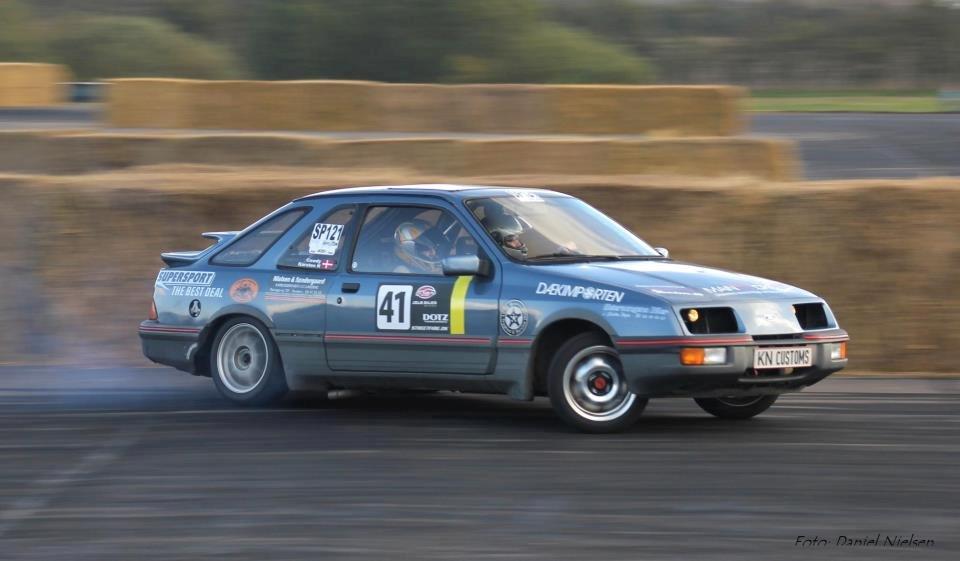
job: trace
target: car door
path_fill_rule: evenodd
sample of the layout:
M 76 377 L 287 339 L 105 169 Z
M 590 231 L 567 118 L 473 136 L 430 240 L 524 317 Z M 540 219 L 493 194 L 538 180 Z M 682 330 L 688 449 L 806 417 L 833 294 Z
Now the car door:
M 293 241 L 281 253 L 269 280 L 264 286 L 264 306 L 276 326 L 275 334 L 287 373 L 297 376 L 321 375 L 327 372 L 327 368 L 323 345 L 328 294 L 338 271 L 343 269 L 342 255 L 351 231 L 358 208 L 358 204 L 343 204 L 320 212 L 315 218 L 298 225 L 293 234 Z
M 475 240 L 448 208 L 428 205 L 372 205 L 366 208 L 348 268 L 339 275 L 331 289 L 325 345 L 328 364 L 334 371 L 485 374 L 493 370 L 498 309 L 499 278 L 495 272 L 489 276 L 443 276 L 439 262 L 446 256 L 476 254 L 479 250 Z

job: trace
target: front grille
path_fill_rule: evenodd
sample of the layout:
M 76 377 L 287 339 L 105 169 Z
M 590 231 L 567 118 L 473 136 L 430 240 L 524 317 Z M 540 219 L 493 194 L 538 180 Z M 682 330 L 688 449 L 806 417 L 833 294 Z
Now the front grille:
M 826 313 L 822 303 L 808 303 L 806 304 L 798 304 L 794 305 L 795 313 L 797 319 L 802 329 L 806 330 L 821 329 L 828 327 Z
M 687 328 L 691 334 L 720 334 L 739 333 L 740 331 L 737 320 L 732 308 L 726 307 L 716 307 L 712 308 L 689 308 L 681 310 L 681 315 Z M 696 310 L 697 321 L 691 321 L 690 319 L 692 310 Z
M 795 340 L 803 340 L 803 334 L 776 334 L 774 335 L 755 335 L 752 337 L 755 342 L 775 342 Z

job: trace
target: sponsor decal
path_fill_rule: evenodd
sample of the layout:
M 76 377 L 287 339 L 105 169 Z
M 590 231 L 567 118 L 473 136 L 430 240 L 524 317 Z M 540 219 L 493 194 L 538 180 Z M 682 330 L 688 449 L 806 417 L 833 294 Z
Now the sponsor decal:
M 703 291 L 713 295 L 746 295 L 769 294 L 774 294 L 790 292 L 793 288 L 788 285 L 773 281 L 761 281 L 756 283 L 746 284 L 733 284 L 712 286 L 703 288 Z
M 378 288 L 376 302 L 376 329 L 383 331 L 401 331 L 464 334 L 464 313 L 466 293 L 470 277 L 459 277 L 452 287 L 448 284 L 426 285 L 382 285 Z
M 158 275 L 155 286 L 166 291 L 172 296 L 223 298 L 223 288 L 211 286 L 215 278 L 215 272 L 196 271 L 162 270 Z
M 535 294 L 576 298 L 593 301 L 620 302 L 624 299 L 624 292 L 613 290 L 594 287 L 587 287 L 575 285 L 539 282 Z
M 500 317 L 500 324 L 502 329 L 507 335 L 514 336 L 518 336 L 523 334 L 527 327 L 528 321 L 527 309 L 524 303 L 519 300 L 510 300 L 501 308 Z
M 536 192 L 528 190 L 511 190 L 510 193 L 518 200 L 522 202 L 543 202 L 543 200 Z
M 259 292 L 259 285 L 254 279 L 248 278 L 242 278 L 233 283 L 228 291 L 230 298 L 239 303 L 247 303 L 253 301 Z
M 323 270 L 332 270 L 336 269 L 338 261 L 336 260 L 325 258 L 314 258 L 308 257 L 296 262 L 296 267 Z
M 316 223 L 312 232 L 308 248 L 308 252 L 313 255 L 335 255 L 339 247 L 340 240 L 344 229 L 344 225 L 321 223 Z
M 428 300 L 436 295 L 437 291 L 433 286 L 429 285 L 424 285 L 417 289 L 415 294 L 418 299 L 423 300 Z
M 268 301 L 295 302 L 318 303 L 324 301 L 324 288 L 327 278 L 316 278 L 293 275 L 277 275 L 271 277 L 271 283 L 264 297 Z
M 447 324 L 449 320 L 449 314 L 443 313 L 425 313 L 421 315 L 421 317 L 424 323 Z
M 609 317 L 616 317 L 634 319 L 660 321 L 667 320 L 670 315 L 670 311 L 666 308 L 655 306 L 630 306 L 615 304 L 604 304 L 602 311 L 602 315 Z
M 660 295 L 671 296 L 682 296 L 705 297 L 705 294 L 681 288 L 655 289 L 650 289 L 650 292 Z
M 185 271 L 164 269 L 160 271 L 155 284 L 164 288 L 169 288 L 175 286 L 210 286 L 215 278 L 215 272 L 195 271 Z
M 201 302 L 197 299 L 195 299 L 190 302 L 188 310 L 190 316 L 194 318 L 198 317 L 201 312 Z

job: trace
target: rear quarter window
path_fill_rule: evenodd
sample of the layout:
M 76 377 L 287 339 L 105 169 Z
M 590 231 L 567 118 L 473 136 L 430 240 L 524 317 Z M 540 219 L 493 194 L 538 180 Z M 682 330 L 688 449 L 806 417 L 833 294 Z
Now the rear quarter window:
M 282 236 L 307 213 L 308 208 L 299 208 L 282 213 L 268 220 L 232 243 L 213 258 L 210 262 L 217 265 L 236 266 L 248 266 L 254 263 Z

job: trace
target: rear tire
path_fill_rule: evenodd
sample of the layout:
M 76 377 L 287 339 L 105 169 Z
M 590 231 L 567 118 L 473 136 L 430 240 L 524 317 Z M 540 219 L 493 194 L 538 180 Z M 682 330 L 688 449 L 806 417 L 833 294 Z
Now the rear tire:
M 594 433 L 606 433 L 620 431 L 632 426 L 643 412 L 647 401 L 630 392 L 617 351 L 611 347 L 607 338 L 597 333 L 584 333 L 571 338 L 559 347 L 548 369 L 548 393 L 554 410 L 568 424 L 582 431 Z
M 234 403 L 244 405 L 263 405 L 276 401 L 288 392 L 285 376 L 277 347 L 265 326 L 257 320 L 247 317 L 242 317 L 229 320 L 218 331 L 212 346 L 210 371 L 216 387 L 221 395 Z
M 767 410 L 777 401 L 778 395 L 768 395 L 764 396 L 732 397 L 710 398 L 695 398 L 695 402 L 705 411 L 721 419 L 742 420 L 751 418 Z

